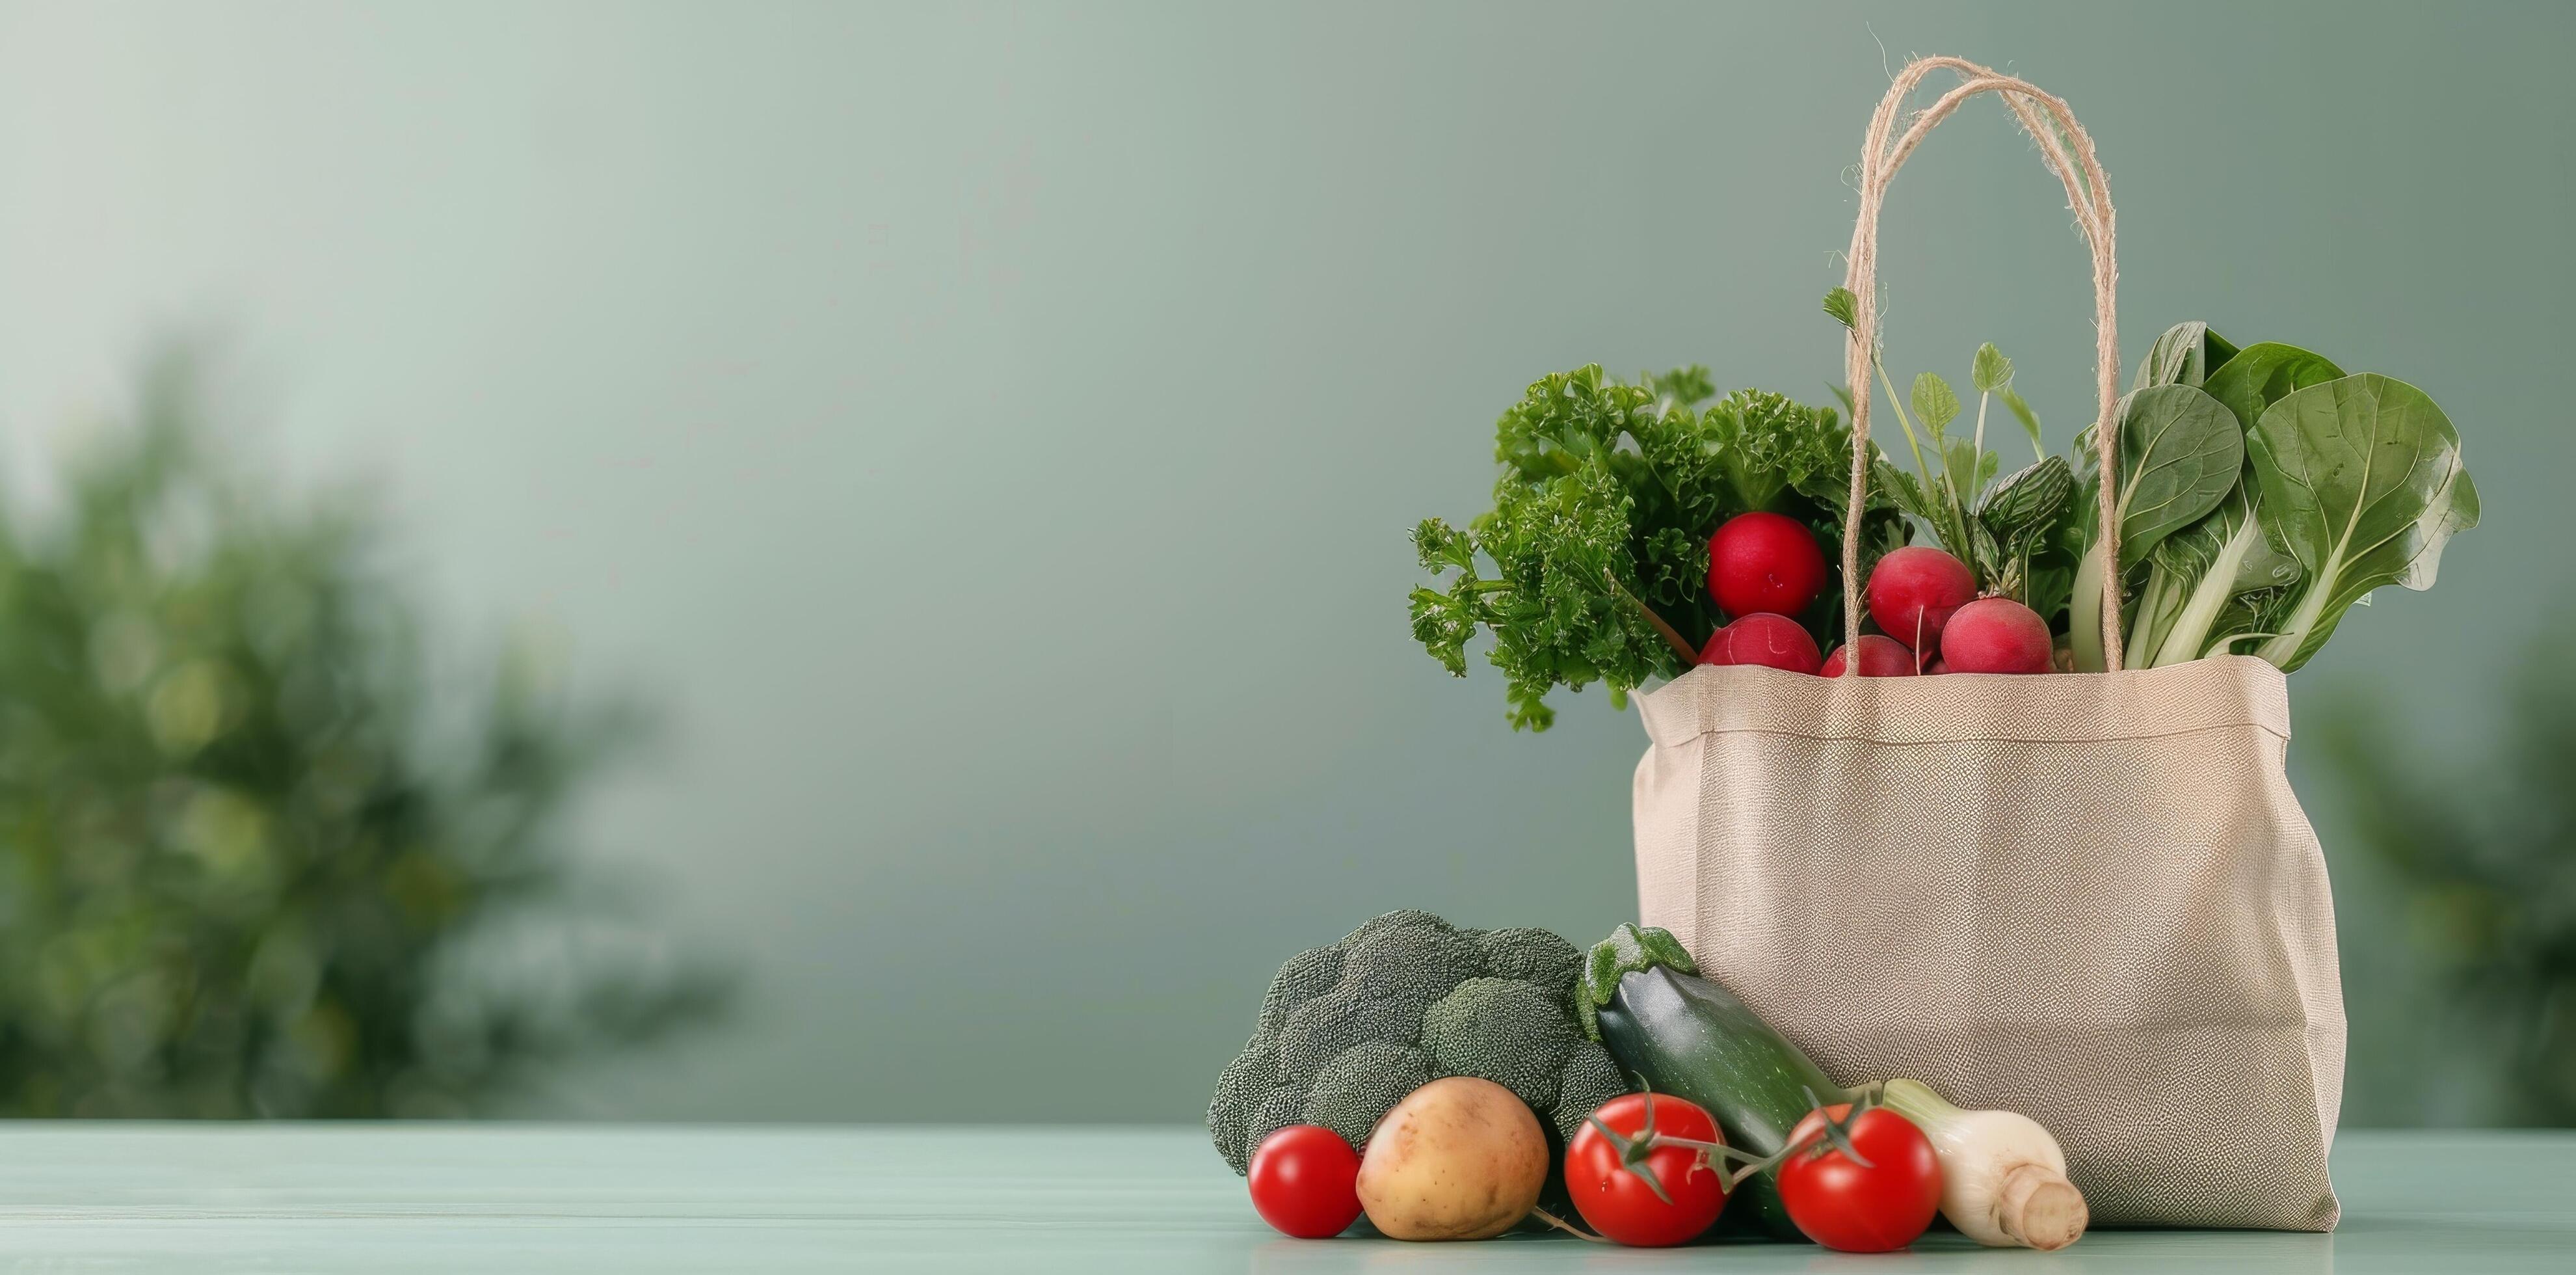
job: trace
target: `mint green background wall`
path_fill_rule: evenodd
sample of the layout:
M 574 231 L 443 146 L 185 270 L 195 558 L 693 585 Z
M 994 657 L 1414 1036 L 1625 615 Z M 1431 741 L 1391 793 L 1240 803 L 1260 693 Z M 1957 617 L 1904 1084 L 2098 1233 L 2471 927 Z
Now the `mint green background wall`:
M 1721 378 L 1822 399 L 1840 348 L 1816 304 L 1850 229 L 1845 169 L 1889 66 L 1916 49 L 2004 64 L 2066 94 L 2101 142 L 2121 211 L 2126 348 L 2192 316 L 2416 380 L 2460 422 L 2488 509 L 2429 599 L 2403 595 L 2359 616 L 2296 685 L 2302 704 L 2340 684 L 2383 687 L 2427 758 L 2475 737 L 2494 664 L 2571 575 L 2566 402 L 2571 12 L 2554 6 L 2175 5 L 1089 7 L 246 4 L 242 6 L 0 6 L 0 402 L 12 481 L 27 486 L 155 332 L 197 324 L 228 332 L 246 406 L 241 450 L 297 475 L 376 475 L 421 590 L 463 634 L 505 620 L 555 635 L 582 677 L 644 686 L 673 723 L 661 758 L 587 811 L 595 851 L 657 872 L 675 936 L 739 952 L 755 995 L 721 1037 L 563 1077 L 526 1109 L 594 1116 L 1191 1119 L 1278 959 L 1398 904 L 1591 936 L 1631 911 L 1625 789 L 1640 731 L 1589 695 L 1545 738 L 1511 736 L 1491 677 L 1449 682 L 1403 635 L 1409 523 L 1481 507 L 1491 418 L 1537 373 L 1596 359 L 1622 370 L 1704 360 Z M 1894 364 L 1960 372 L 1979 340 L 2002 344 L 2062 447 L 2087 401 L 2084 256 L 2058 194 L 2000 110 L 1980 104 L 1932 140 L 1893 195 L 1884 250 Z M 2425 1040 L 2397 1015 L 2406 967 L 2398 921 L 2348 855 L 2337 860 L 2356 1025 L 2354 1120 L 2444 1119 L 2468 1110 L 2413 1083 Z M 2331 802 L 2300 772 L 2331 841 Z

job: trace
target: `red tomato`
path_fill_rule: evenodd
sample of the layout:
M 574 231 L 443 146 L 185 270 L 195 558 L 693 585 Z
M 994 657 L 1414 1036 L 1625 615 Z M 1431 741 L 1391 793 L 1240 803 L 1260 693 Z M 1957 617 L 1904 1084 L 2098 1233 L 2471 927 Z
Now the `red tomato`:
M 1637 1148 L 1628 1152 L 1588 1120 L 1567 1146 L 1565 1182 L 1581 1217 L 1601 1235 L 1627 1246 L 1671 1246 L 1693 1239 L 1715 1222 L 1728 1198 L 1723 1174 L 1700 1162 L 1700 1152 L 1686 1147 Z M 1644 1139 L 1650 1102 L 1657 1134 L 1711 1142 L 1724 1141 L 1711 1115 L 1698 1105 L 1674 1096 L 1634 1094 L 1612 1099 L 1593 1114 L 1623 1139 Z M 1663 1199 L 1636 1169 L 1651 1170 L 1671 1200 Z
M 1828 1248 L 1846 1252 L 1886 1252 L 1906 1247 L 1926 1229 L 1937 1212 L 1943 1185 L 1940 1166 L 1931 1144 L 1914 1124 L 1887 1107 L 1870 1108 L 1851 1122 L 1849 1140 L 1867 1167 L 1836 1150 L 1823 1132 L 1825 1116 L 1841 1121 L 1848 1113 L 1850 1104 L 1837 1104 L 1819 1112 L 1810 1112 L 1789 1135 L 1793 1150 L 1777 1168 L 1780 1195 L 1791 1219 L 1807 1237 Z
M 1317 1125 L 1289 1125 L 1262 1140 L 1251 1161 L 1248 1177 L 1251 1197 L 1257 1213 L 1275 1229 L 1297 1238 L 1330 1238 L 1347 1229 L 1362 1211 L 1355 1189 L 1361 1161 L 1357 1152 L 1337 1133 Z

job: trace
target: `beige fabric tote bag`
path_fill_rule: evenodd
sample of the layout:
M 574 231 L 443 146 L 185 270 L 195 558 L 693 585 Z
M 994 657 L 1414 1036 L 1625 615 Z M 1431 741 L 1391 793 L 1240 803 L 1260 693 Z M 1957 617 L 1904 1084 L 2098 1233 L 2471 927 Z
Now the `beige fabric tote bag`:
M 2345 1034 L 2331 901 L 2321 851 L 2284 774 L 2289 725 L 2284 677 L 2268 662 L 2229 655 L 2147 671 L 2120 671 L 2117 579 L 2105 588 L 2106 674 L 1813 678 L 1757 667 L 1702 667 L 1640 699 L 1651 745 L 1635 774 L 1633 805 L 1642 921 L 1672 931 L 1702 965 L 1843 1083 L 1917 1077 L 1963 1106 L 2021 1110 L 2056 1133 L 2097 1223 L 2329 1230 L 2339 1216 L 2326 1165 L 2340 1101 Z M 2058 98 L 1956 58 L 1911 64 L 1878 107 L 1860 169 L 1860 209 L 1847 282 L 1859 301 L 1847 368 L 1854 397 L 1854 510 L 1866 481 L 1875 223 L 1888 179 L 1925 132 L 1972 95 L 2000 93 L 2063 181 L 2094 254 L 2101 421 L 2117 420 L 2112 208 L 2091 143 Z M 1891 138 L 1904 97 L 1927 72 L 1947 67 L 1966 78 Z M 1856 538 L 1845 534 L 1846 642 L 1858 636 Z M 2102 430 L 2104 473 L 2116 474 L 2114 430 Z

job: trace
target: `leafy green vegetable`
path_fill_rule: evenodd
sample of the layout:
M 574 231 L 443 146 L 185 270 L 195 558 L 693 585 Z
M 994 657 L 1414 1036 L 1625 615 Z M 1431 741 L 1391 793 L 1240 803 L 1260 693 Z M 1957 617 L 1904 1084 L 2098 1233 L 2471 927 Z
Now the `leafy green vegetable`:
M 1411 591 L 1410 614 L 1414 638 L 1453 675 L 1466 675 L 1466 647 L 1481 630 L 1493 636 L 1488 660 L 1505 673 L 1511 722 L 1518 728 L 1545 730 L 1555 715 L 1544 700 L 1553 687 L 1605 682 L 1616 705 L 1647 679 L 1684 673 L 1721 619 L 1706 589 L 1708 536 L 1727 518 L 1759 508 L 1801 520 L 1831 552 L 1840 546 L 1851 437 L 1837 414 L 1761 391 L 1739 391 L 1701 411 L 1713 388 L 1706 369 L 1693 367 L 1625 385 L 1592 365 L 1541 379 L 1498 420 L 1496 455 L 1502 466 L 1492 508 L 1463 530 L 1435 517 L 1418 524 L 1412 536 L 1423 569 L 1444 580 Z M 1906 527 L 1891 500 L 1873 499 L 1864 527 L 1864 562 L 1905 541 Z M 1839 592 L 1830 588 L 1816 612 L 1800 619 L 1827 635 L 1839 616 Z
M 1904 514 L 1935 524 L 1940 517 L 1932 498 L 1923 485 L 1914 475 L 1898 468 L 1881 451 L 1880 455 L 1873 457 L 1870 484 L 1873 491 L 1883 492 Z
M 1654 389 L 1605 379 L 1597 365 L 1544 378 L 1497 423 L 1497 456 L 1506 469 L 1495 488 L 1495 507 L 1463 532 L 1436 518 L 1423 521 L 1413 535 L 1419 559 L 1428 572 L 1458 571 L 1446 591 L 1418 587 L 1410 596 L 1413 634 L 1454 675 L 1465 676 L 1464 644 L 1483 628 L 1497 635 L 1490 659 L 1509 676 L 1513 724 L 1543 730 L 1553 719 L 1543 697 L 1553 685 L 1607 680 L 1615 695 L 1653 675 L 1675 672 L 1681 662 L 1639 596 L 1649 578 L 1668 583 L 1688 567 L 1669 560 L 1685 546 L 1638 542 L 1630 523 L 1646 462 L 1639 450 L 1621 451 L 1616 444 L 1633 430 L 1647 433 L 1658 416 L 1679 411 Z M 1479 553 L 1495 566 L 1492 578 L 1479 574 Z
M 2035 455 L 2045 455 L 2041 423 L 2036 413 L 2016 389 L 2007 384 L 1996 391 L 1997 396 L 2004 402 L 2023 426 L 2032 444 Z
M 1850 456 L 1849 434 L 1832 412 L 1810 408 L 1768 391 L 1740 390 L 1708 409 L 1699 431 L 1667 430 L 1650 458 L 1672 473 L 1682 472 L 1692 450 L 1717 455 L 1726 486 L 1716 505 L 1684 511 L 1701 517 L 1757 510 L 1788 512 L 1796 496 L 1839 504 L 1846 503 Z
M 2014 364 L 1990 342 L 1979 347 L 1972 360 L 1972 382 L 1980 397 L 1974 444 L 1982 451 L 1988 399 L 2000 398 L 2023 425 L 2031 440 L 2035 458 L 2045 455 L 2038 418 L 2029 405 L 2012 386 Z
M 1972 356 L 1971 382 L 1981 395 L 1973 435 L 1966 439 L 1950 439 L 1946 429 L 1962 414 L 1962 404 L 1949 383 L 1935 372 L 1918 373 L 1908 399 L 1930 440 L 1940 469 L 1937 475 L 1924 462 L 1922 444 L 1895 393 L 1877 349 L 1872 350 L 1872 366 L 1888 396 L 1887 406 L 1905 434 L 1919 480 L 1874 458 L 1872 488 L 1889 492 L 1898 509 L 1925 522 L 1948 552 L 1970 566 L 1982 584 L 1990 585 L 2006 565 L 2005 547 L 1970 513 L 1999 468 L 1999 458 L 1983 448 L 1985 421 L 1989 401 L 2000 396 L 2023 423 L 2039 451 L 2039 422 L 2027 404 L 2011 389 L 2012 363 L 1988 342 Z M 1856 301 L 1848 289 L 1838 287 L 1827 292 L 1823 309 L 1847 327 L 1853 326 Z M 1839 391 L 1849 409 L 1849 391 Z
M 1856 328 L 1856 296 L 1848 287 L 1836 286 L 1826 292 L 1823 301 L 1823 311 L 1838 321 L 1847 329 Z
M 2212 372 L 2203 388 L 2231 410 L 2245 430 L 2252 431 L 2267 406 L 2296 390 L 2342 377 L 2345 373 L 2332 362 L 2309 351 L 2285 344 L 2265 342 L 2247 347 L 2234 358 Z
M 2244 454 L 2244 431 L 2224 406 L 2201 389 L 2183 383 L 2163 383 L 2133 391 L 2121 405 L 2115 514 L 2120 531 L 2120 572 L 2124 575 L 2149 555 L 2168 535 L 2206 516 L 2236 485 Z M 2074 582 L 2070 631 L 2077 669 L 2097 672 L 2107 666 L 2101 632 L 2101 582 L 2107 569 L 2097 535 L 2086 549 Z
M 1993 479 L 1999 467 L 1999 457 L 1994 453 L 1982 450 L 1972 439 L 1945 439 L 1943 443 L 1943 479 L 1952 494 L 1962 502 L 1971 504 Z
M 1977 511 L 1978 521 L 2000 551 L 1991 583 L 1995 591 L 2031 605 L 2032 563 L 2046 552 L 2077 486 L 2066 460 L 2051 455 L 2005 479 L 1991 491 Z
M 2273 546 L 2262 530 L 2248 485 L 2240 482 L 2214 512 L 2160 544 L 2154 551 L 2150 576 L 2134 614 L 2128 645 L 2133 666 L 2149 667 L 2198 659 L 2211 651 L 2214 628 L 2238 597 L 2286 587 L 2299 577 L 2299 564 Z
M 2141 561 L 2164 537 L 2210 513 L 2235 484 L 2244 456 L 2244 433 L 2221 403 L 2197 388 L 2175 383 L 2134 392 L 2123 406 L 2120 443 L 2121 481 L 2114 506 L 2121 532 L 2121 564 L 2124 569 Z
M 2309 658 L 2350 606 L 2367 604 L 2371 589 L 2387 584 L 2429 588 L 2444 543 L 2477 520 L 2477 493 L 2459 463 L 2458 440 L 2447 419 L 2415 388 L 2375 375 L 2349 376 L 2320 354 L 2269 341 L 2238 348 L 2194 322 L 2170 329 L 2156 342 L 2123 415 L 2122 471 L 2136 486 L 2124 492 L 2122 575 L 2128 618 L 2127 663 L 2144 668 L 2245 649 L 2292 670 Z M 2088 550 L 2073 587 L 2070 625 L 2080 668 L 2099 668 L 2099 556 Z M 2243 462 L 2231 465 L 2224 433 L 2239 436 Z M 2218 499 L 2185 526 L 2177 521 L 2215 491 Z M 2213 401 L 2233 428 L 2222 430 L 2207 419 Z M 2144 402 L 2153 394 L 2169 400 L 2157 411 Z
M 1955 393 L 1944 379 L 1935 373 L 1925 372 L 1917 375 L 1912 388 L 1911 401 L 1916 414 L 1935 438 L 1942 438 L 1945 427 L 1961 413 L 1962 406 Z
M 1921 526 L 1974 573 L 1980 593 L 2018 598 L 2062 636 L 2079 671 L 2106 667 L 2101 621 L 2106 578 L 2121 590 L 2127 664 L 2141 668 L 2247 649 L 2290 670 L 2305 662 L 2347 611 L 2383 584 L 2428 587 L 2448 536 L 2477 522 L 2477 499 L 2448 420 L 2414 388 L 2376 376 L 2353 377 L 2317 353 L 2270 341 L 2240 348 L 2196 321 L 2173 326 L 2155 340 L 2117 414 L 2119 560 L 2102 556 L 2095 426 L 2086 425 L 2065 457 L 2045 454 L 2038 416 L 2014 389 L 2015 365 L 1989 342 L 1972 354 L 1973 429 L 1955 435 L 1966 406 L 1942 374 L 1921 371 L 1901 397 L 1877 348 L 1868 368 L 1908 445 L 1910 472 L 1882 441 L 1873 448 L 1860 558 L 1864 571 Z M 1679 676 L 1723 620 L 1707 592 L 1708 536 L 1730 516 L 1762 509 L 1803 521 L 1837 559 L 1853 441 L 1837 412 L 1746 389 L 1717 400 L 1707 368 L 1693 366 L 1623 384 L 1594 365 L 1541 379 L 1497 423 L 1495 506 L 1462 530 L 1434 517 L 1413 531 L 1418 558 L 1436 582 L 1411 591 L 1413 635 L 1452 673 L 1465 676 L 1468 644 L 1487 631 L 1516 728 L 1546 729 L 1550 690 L 1606 682 L 1614 705 L 1650 678 Z M 1998 483 L 1999 457 L 1985 446 L 1986 419 L 1998 399 L 2022 424 L 2039 459 Z M 1801 621 L 1826 645 L 1840 636 L 1841 590 L 1830 586 Z M 1826 293 L 1823 310 L 1850 329 L 1857 298 L 1841 287 Z
M 2448 537 L 2478 522 L 2478 495 L 2461 461 L 2458 436 L 2446 415 L 2413 385 L 2366 372 L 2296 390 L 2266 408 L 2250 436 L 2253 469 L 2260 486 L 2262 515 L 2304 572 L 2295 599 L 2285 606 L 2278 629 L 2256 652 L 2288 671 L 2296 669 L 2330 636 L 2345 610 L 2384 584 L 2422 590 L 2432 586 Z
M 2178 324 L 2161 334 L 2137 369 L 2132 391 L 2167 385 L 2202 386 L 2208 374 L 2234 358 L 2238 349 L 2208 329 L 2208 324 L 2195 321 Z
M 1980 346 L 1972 359 L 1972 384 L 1980 394 L 1991 394 L 2010 384 L 2013 374 L 2013 363 L 1990 342 Z
M 2026 532 L 2043 531 L 2062 513 L 2074 487 L 2073 474 L 2063 457 L 2050 456 L 2008 477 L 1990 493 L 1977 512 L 1990 531 L 2000 539 L 2011 539 Z

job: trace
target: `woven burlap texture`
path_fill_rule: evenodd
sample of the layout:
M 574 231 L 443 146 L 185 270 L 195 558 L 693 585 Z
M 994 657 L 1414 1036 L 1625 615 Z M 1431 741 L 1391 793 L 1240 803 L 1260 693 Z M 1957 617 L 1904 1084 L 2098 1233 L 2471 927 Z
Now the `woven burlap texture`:
M 2288 710 L 2284 677 L 2266 661 L 2230 655 L 2145 671 L 2094 674 L 1824 679 L 1747 666 L 1700 668 L 1639 699 L 1651 744 L 1634 777 L 1634 818 L 1642 922 L 1671 930 L 1702 965 L 1844 1084 L 1913 1076 L 1965 1107 L 2020 1110 L 2056 1133 L 2097 1223 L 2328 1230 L 2339 1216 L 2326 1165 L 2340 1100 L 2345 1034 L 2331 899 L 2320 847 L 2285 777 Z

